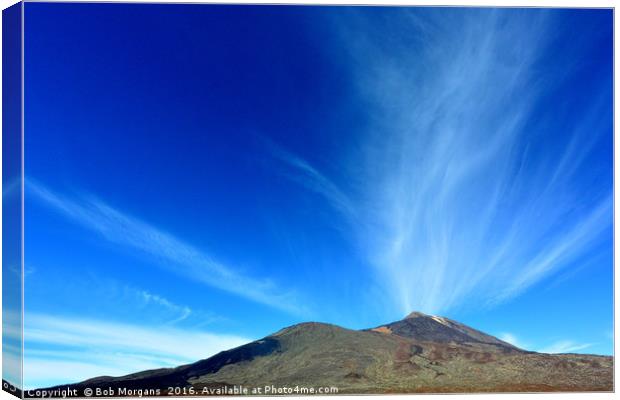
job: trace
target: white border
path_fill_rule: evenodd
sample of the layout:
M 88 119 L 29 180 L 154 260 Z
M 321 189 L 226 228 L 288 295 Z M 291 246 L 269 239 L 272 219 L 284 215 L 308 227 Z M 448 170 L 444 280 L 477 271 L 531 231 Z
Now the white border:
M 540 1 L 528 0 L 515 1 L 505 0 L 471 0 L 466 2 L 451 0 L 436 1 L 428 0 L 413 1 L 401 0 L 374 0 L 370 1 L 356 0 L 340 0 L 336 1 L 322 0 L 306 0 L 302 2 L 290 0 L 246 0 L 243 4 L 296 4 L 319 5 L 377 5 L 432 6 L 470 6 L 493 7 L 557 7 L 580 8 L 616 8 L 616 1 L 600 0 L 581 1 L 577 0 L 544 0 Z M 390 399 L 388 398 L 436 399 L 440 396 L 452 396 L 464 397 L 468 399 L 535 399 L 541 397 L 551 399 L 610 399 L 615 398 L 615 393 L 562 393 L 532 394 L 479 394 L 399 395 L 374 395 L 373 398 Z M 615 273 L 617 240 L 620 229 L 617 224 L 615 211 L 620 201 L 615 195 L 615 189 L 618 183 L 617 165 L 614 158 L 614 338 L 616 338 L 615 322 L 618 318 L 618 298 L 615 294 L 615 288 L 619 287 L 620 277 Z M 232 0 L 201 1 L 168 0 L 128 1 L 112 0 L 108 1 L 91 1 L 95 2 L 118 3 L 128 2 L 141 3 L 238 4 L 241 2 Z M 616 88 L 615 71 L 617 53 L 615 49 L 619 39 L 619 35 L 614 22 L 614 154 L 620 154 L 620 144 L 615 139 L 615 133 L 618 129 L 616 116 L 618 108 L 615 98 Z M 22 180 L 24 175 L 24 138 L 23 134 L 24 124 L 24 50 L 22 46 Z M 24 283 L 23 279 L 24 241 L 23 227 L 24 221 L 23 205 L 24 197 L 24 187 L 22 183 L 22 305 L 24 301 L 23 296 Z M 16 3 L 14 0 L 0 0 L 0 8 L 4 9 Z M 12 399 L 16 398 L 0 390 L 0 399 Z M 286 396 L 287 399 L 295 399 L 306 400 L 311 397 Z M 337 396 L 336 399 L 355 399 L 359 396 Z M 619 382 L 618 368 L 615 368 L 614 375 L 615 384 Z M 618 354 L 618 340 L 614 340 L 614 354 Z M 24 20 L 22 12 L 22 45 L 24 40 Z M 0 176 L 2 172 L 1 160 L 2 145 L 0 140 Z M 0 44 L 2 37 L 2 23 L 0 17 Z M 81 1 L 63 0 L 57 2 L 87 2 Z M 0 229 L 0 250 L 1 246 L 2 233 Z M 2 66 L 0 62 L 0 87 Z M 167 397 L 165 398 L 185 399 L 181 397 Z M 26 2 L 36 2 L 40 0 L 26 0 Z M 0 208 L 3 203 L 0 196 Z M 0 226 L 2 221 L 2 217 L 0 212 Z M 23 381 L 23 364 L 22 366 L 22 383 Z M 0 273 L 0 288 L 2 278 Z M 0 109 L 2 100 L 0 96 Z M 2 124 L 0 119 L 0 130 Z

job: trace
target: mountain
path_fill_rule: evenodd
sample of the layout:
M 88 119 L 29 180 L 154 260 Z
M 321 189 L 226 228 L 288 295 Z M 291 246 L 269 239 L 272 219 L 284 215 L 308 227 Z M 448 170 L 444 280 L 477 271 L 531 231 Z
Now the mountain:
M 515 346 L 462 324 L 444 317 L 435 316 L 431 316 L 418 312 L 412 312 L 402 320 L 380 326 L 370 330 L 378 332 L 386 333 L 409 338 L 421 341 L 428 341 L 442 343 L 485 343 L 513 349 L 517 349 Z
M 322 323 L 303 323 L 286 328 L 264 338 L 218 354 L 195 363 L 174 368 L 151 370 L 120 377 L 98 377 L 77 384 L 60 386 L 75 389 L 82 395 L 85 389 L 105 388 L 113 391 L 115 396 L 132 395 L 163 395 L 171 391 L 176 394 L 224 394 L 228 391 L 262 389 L 261 394 L 305 394 L 304 390 L 335 387 L 341 393 L 477 392 L 613 391 L 613 357 L 576 354 L 547 354 L 525 351 L 489 335 L 447 318 L 413 312 L 404 319 L 374 328 L 358 331 Z M 273 393 L 281 388 L 288 388 L 285 392 Z M 269 387 L 271 392 L 264 392 L 265 387 Z

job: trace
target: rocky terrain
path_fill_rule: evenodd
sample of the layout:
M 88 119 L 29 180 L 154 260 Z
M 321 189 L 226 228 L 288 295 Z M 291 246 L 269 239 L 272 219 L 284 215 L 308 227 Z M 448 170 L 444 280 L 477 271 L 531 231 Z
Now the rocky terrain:
M 613 357 L 607 356 L 572 354 L 545 354 L 526 351 L 450 319 L 414 312 L 402 320 L 371 329 L 357 331 L 321 323 L 303 323 L 286 328 L 262 339 L 215 355 L 195 363 L 174 368 L 145 371 L 121 377 L 99 377 L 77 384 L 61 386 L 76 390 L 81 396 L 86 388 L 113 389 L 115 396 L 136 395 L 136 389 L 143 395 L 163 395 L 171 391 L 179 395 L 207 395 L 232 393 L 232 387 L 243 387 L 252 395 L 252 388 L 291 389 L 278 394 L 311 394 L 298 389 L 338 388 L 336 393 L 492 392 L 605 391 L 613 391 Z

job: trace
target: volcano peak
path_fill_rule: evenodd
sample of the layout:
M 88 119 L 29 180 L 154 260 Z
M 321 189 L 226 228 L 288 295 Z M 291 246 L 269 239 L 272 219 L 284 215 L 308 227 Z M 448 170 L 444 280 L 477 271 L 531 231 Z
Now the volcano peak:
M 429 317 L 429 315 L 423 313 L 418 311 L 413 311 L 407 315 L 404 319 L 410 319 L 424 317 Z

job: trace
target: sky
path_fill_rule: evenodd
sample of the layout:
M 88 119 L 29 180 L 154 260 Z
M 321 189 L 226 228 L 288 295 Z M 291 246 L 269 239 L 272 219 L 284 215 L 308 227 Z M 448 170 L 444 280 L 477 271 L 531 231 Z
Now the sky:
M 303 321 L 327 322 L 358 330 L 397 320 L 413 310 L 452 318 L 532 351 L 613 354 L 612 162 L 612 10 L 154 5 L 27 3 L 25 21 L 25 388 L 33 388 L 192 362 Z

